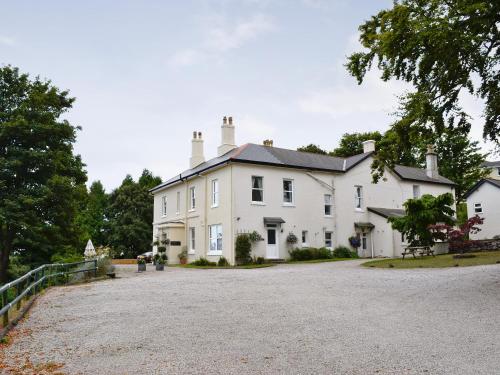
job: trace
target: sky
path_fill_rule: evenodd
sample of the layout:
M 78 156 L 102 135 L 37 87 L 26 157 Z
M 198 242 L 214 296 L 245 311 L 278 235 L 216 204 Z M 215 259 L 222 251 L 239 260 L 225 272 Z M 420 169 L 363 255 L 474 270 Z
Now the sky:
M 63 116 L 76 126 L 81 126 L 74 151 L 82 156 L 90 182 L 100 180 L 108 191 L 118 187 L 127 173 L 137 178 L 145 167 L 165 180 L 188 168 L 193 130 L 204 132 L 206 159 L 216 156 L 223 116 L 233 116 L 236 129 L 236 144 L 261 143 L 265 139 L 274 139 L 274 146 L 294 149 L 312 142 L 328 150 L 334 149 L 345 132 L 385 131 L 394 119 L 398 96 L 410 87 L 400 82 L 383 82 L 378 71 L 370 71 L 361 87 L 344 67 L 347 55 L 359 49 L 358 26 L 381 9 L 390 7 L 392 0 L 277 0 L 87 1 L 0 1 L 0 65 L 10 64 L 31 75 L 49 79 L 58 87 L 69 90 L 76 99 L 73 108 Z M 465 96 L 463 108 L 473 116 L 472 138 L 481 141 L 481 101 Z M 492 146 L 481 143 L 487 152 Z

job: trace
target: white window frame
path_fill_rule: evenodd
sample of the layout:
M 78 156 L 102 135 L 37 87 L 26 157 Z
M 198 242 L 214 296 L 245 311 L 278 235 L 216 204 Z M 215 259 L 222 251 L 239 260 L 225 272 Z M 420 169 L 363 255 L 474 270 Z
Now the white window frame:
M 482 203 L 474 203 L 474 214 L 480 214 L 484 213 L 483 206 L 482 208 Z M 477 210 L 479 209 L 480 211 Z
M 500 167 L 496 167 L 498 177 L 499 175 L 500 177 Z
M 222 255 L 223 245 L 223 239 L 222 224 L 214 224 L 208 226 L 208 231 L 209 239 L 208 243 L 209 247 L 208 250 L 207 255 Z
M 195 227 L 189 227 L 189 249 L 189 254 L 195 254 L 196 244 L 196 234 Z
M 412 185 L 412 189 L 413 199 L 419 199 L 421 197 L 420 186 L 421 185 Z
M 325 248 L 332 249 L 333 247 L 333 232 L 331 231 L 325 231 L 324 234 L 324 244 Z M 330 235 L 330 239 L 328 241 L 327 236 L 328 235 Z M 327 241 L 331 242 L 330 243 L 330 246 L 327 245 Z
M 264 203 L 264 177 L 262 176 L 257 176 L 253 175 L 255 176 L 251 176 L 251 200 L 252 204 L 263 205 Z M 261 191 L 262 200 L 258 201 L 254 201 L 253 198 L 253 194 L 254 190 L 259 191 Z M 255 188 L 254 185 L 254 179 L 257 179 L 258 177 L 261 181 L 262 188 Z
M 283 205 L 288 206 L 292 206 L 295 204 L 294 195 L 295 197 L 294 190 L 294 180 L 289 178 L 284 178 L 282 183 L 283 195 Z M 289 202 L 285 201 L 285 193 L 290 193 L 291 199 L 291 201 Z M 291 190 L 285 190 L 285 182 L 290 182 Z
M 363 186 L 359 185 L 355 185 L 355 209 L 359 211 L 362 211 L 363 209 Z
M 177 191 L 176 196 L 177 201 L 176 204 L 176 214 L 180 214 L 180 207 L 181 201 L 180 203 L 181 198 L 180 195 L 180 191 Z
M 196 208 L 196 188 L 197 187 L 193 186 L 189 188 L 190 196 L 190 211 L 194 211 Z
M 308 240 L 309 234 L 308 230 L 302 230 L 301 237 L 301 246 L 304 247 L 308 247 L 309 245 Z
M 164 194 L 161 198 L 161 216 L 163 217 L 167 216 L 167 196 L 165 195 Z
M 211 207 L 214 208 L 219 206 L 219 183 L 218 179 L 214 179 L 211 184 L 212 188 L 212 203 Z
M 327 217 L 331 217 L 333 213 L 332 206 L 332 194 L 324 194 L 324 215 Z M 327 208 L 329 209 L 329 213 L 327 215 Z

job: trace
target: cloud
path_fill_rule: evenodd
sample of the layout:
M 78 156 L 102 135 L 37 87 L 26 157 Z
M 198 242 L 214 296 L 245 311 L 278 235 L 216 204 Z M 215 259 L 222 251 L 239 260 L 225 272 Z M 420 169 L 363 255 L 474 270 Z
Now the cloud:
M 15 40 L 12 38 L 4 35 L 0 35 L 0 45 L 2 44 L 4 45 L 11 46 L 15 45 Z
M 173 54 L 169 60 L 170 65 L 178 67 L 186 66 L 195 64 L 210 58 L 220 58 L 221 54 L 233 49 L 241 48 L 246 43 L 256 39 L 261 35 L 275 29 L 275 25 L 272 18 L 263 14 L 257 14 L 241 20 L 235 23 L 224 17 L 219 17 L 216 25 L 208 28 L 204 34 L 205 36 L 199 47 L 195 48 L 192 47 L 179 50 Z

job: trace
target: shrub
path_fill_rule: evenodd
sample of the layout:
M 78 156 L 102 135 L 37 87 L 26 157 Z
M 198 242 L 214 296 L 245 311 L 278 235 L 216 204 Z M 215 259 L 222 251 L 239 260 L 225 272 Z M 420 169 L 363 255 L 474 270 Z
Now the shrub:
M 153 263 L 156 264 L 164 265 L 168 259 L 168 256 L 163 252 L 159 253 L 156 253 L 153 259 Z
M 256 257 L 258 258 L 254 258 L 254 263 L 257 264 L 264 264 L 265 262 L 265 258 L 263 257 Z
M 297 261 L 311 260 L 318 259 L 328 259 L 332 258 L 332 254 L 330 250 L 326 248 L 297 248 L 289 251 L 290 256 L 292 260 Z
M 205 258 L 202 257 L 197 260 L 189 264 L 199 266 L 216 266 L 216 263 L 214 262 L 209 261 Z
M 235 252 L 237 264 L 243 264 L 251 262 L 251 243 L 250 238 L 248 234 L 241 234 L 236 237 Z
M 104 257 L 97 260 L 97 276 L 104 276 L 115 271 L 115 266 L 113 265 L 110 257 Z
M 339 246 L 333 250 L 333 257 L 338 258 L 358 258 L 358 256 L 356 252 L 352 251 L 347 247 L 343 246 Z
M 222 267 L 226 267 L 230 265 L 227 259 L 223 256 L 221 256 L 218 261 L 217 264 L 217 266 Z
M 258 232 L 254 230 L 254 231 L 248 234 L 250 242 L 252 243 L 257 242 L 263 240 L 263 237 Z
M 348 240 L 351 246 L 356 249 L 360 247 L 361 243 L 359 238 L 354 236 L 352 236 L 348 238 Z

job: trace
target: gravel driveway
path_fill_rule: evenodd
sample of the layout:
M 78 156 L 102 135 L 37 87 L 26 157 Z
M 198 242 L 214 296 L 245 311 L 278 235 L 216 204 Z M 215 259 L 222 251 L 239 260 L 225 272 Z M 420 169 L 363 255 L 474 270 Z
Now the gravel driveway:
M 500 265 L 461 268 L 400 270 L 359 268 L 360 261 L 330 263 L 283 265 L 270 268 L 243 270 L 205 270 L 170 268 L 163 272 L 155 272 L 151 266 L 146 273 L 137 274 L 125 266 L 120 269 L 120 278 L 79 286 L 53 288 L 37 301 L 28 318 L 13 331 L 11 342 L 3 351 L 4 362 L 14 367 L 28 362 L 32 368 L 55 370 L 70 374 L 426 374 L 498 374 L 500 370 Z

